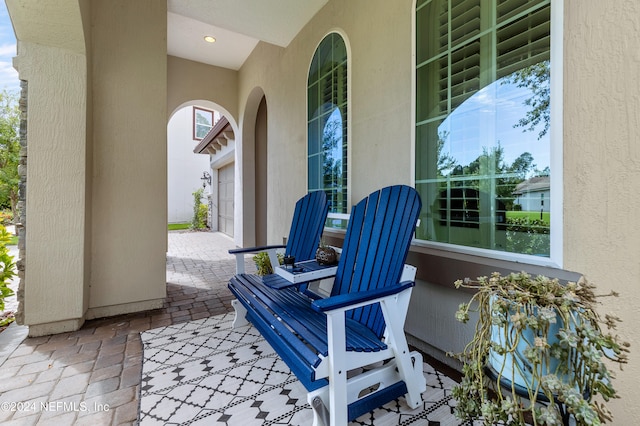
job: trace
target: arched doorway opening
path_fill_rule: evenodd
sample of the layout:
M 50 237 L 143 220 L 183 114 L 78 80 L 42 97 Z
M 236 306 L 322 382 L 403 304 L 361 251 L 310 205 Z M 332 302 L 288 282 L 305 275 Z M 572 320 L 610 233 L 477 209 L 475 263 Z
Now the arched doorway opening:
M 215 103 L 203 100 L 194 100 L 180 105 L 171 115 L 168 125 L 167 153 L 168 157 L 168 223 L 185 223 L 185 218 L 190 226 L 195 215 L 195 192 L 202 189 L 201 203 L 207 206 L 207 226 L 213 231 L 219 231 L 234 239 L 235 203 L 237 190 L 235 182 L 235 124 L 226 111 Z
M 202 155 L 196 155 L 193 151 L 202 138 L 202 131 L 206 136 L 206 126 L 202 124 L 194 125 L 197 120 L 202 121 L 202 117 L 211 116 L 209 130 L 215 120 L 219 119 L 220 113 L 203 105 L 189 105 L 181 108 L 174 112 L 168 123 L 167 130 L 167 219 L 169 224 L 176 225 L 188 224 L 192 222 L 194 213 L 193 204 L 193 193 L 201 187 L 203 183 L 200 179 L 204 172 L 210 173 L 209 159 Z M 208 192 L 208 188 L 203 189 Z
M 263 96 L 260 102 L 256 116 L 255 135 L 256 159 L 256 219 L 255 223 L 256 243 L 258 246 L 267 244 L 267 180 L 268 176 L 267 171 L 267 111 L 266 98 Z
M 267 211 L 268 197 L 268 105 L 263 89 L 258 87 L 252 90 L 247 99 L 245 111 L 243 117 L 242 135 L 241 172 L 244 185 L 242 193 L 244 209 L 243 222 L 243 231 L 244 235 L 243 242 L 245 246 L 267 245 L 268 225 Z

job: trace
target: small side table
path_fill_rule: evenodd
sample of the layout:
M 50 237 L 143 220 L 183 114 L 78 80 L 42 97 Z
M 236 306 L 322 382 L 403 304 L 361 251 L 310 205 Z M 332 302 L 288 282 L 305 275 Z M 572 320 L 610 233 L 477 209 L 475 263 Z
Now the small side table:
M 327 278 L 335 275 L 337 271 L 337 265 L 320 265 L 315 259 L 296 263 L 292 269 L 288 269 L 282 266 L 277 266 L 274 270 L 274 274 L 264 276 L 263 279 L 264 284 L 272 288 L 281 289 Z

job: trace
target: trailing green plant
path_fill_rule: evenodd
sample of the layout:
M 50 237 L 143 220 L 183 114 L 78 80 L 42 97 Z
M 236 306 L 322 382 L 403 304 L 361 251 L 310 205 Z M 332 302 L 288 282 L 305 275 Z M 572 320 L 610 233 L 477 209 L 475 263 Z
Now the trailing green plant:
M 269 256 L 267 252 L 260 252 L 253 257 L 257 270 L 257 274 L 262 276 L 272 274 L 273 270 Z M 282 264 L 285 256 L 281 253 L 277 253 L 277 257 L 280 265 Z
M 193 200 L 194 204 L 193 209 L 193 218 L 191 224 L 191 228 L 197 230 L 206 228 L 207 222 L 208 209 L 207 205 L 201 202 L 203 195 L 204 190 L 201 188 L 192 193 L 194 198 Z
M 11 235 L 2 224 L 0 227 L 0 312 L 4 311 L 5 304 L 4 299 L 14 294 L 13 290 L 8 287 L 9 281 L 14 277 L 15 273 L 14 266 L 15 268 L 14 258 L 9 253 L 7 245 L 11 240 Z
M 600 316 L 596 311 L 599 297 L 618 295 L 614 292 L 599 296 L 594 292 L 595 287 L 583 279 L 577 282 L 564 283 L 542 276 L 533 277 L 523 272 L 503 276 L 495 272 L 489 277 L 479 277 L 475 282 L 469 279 L 456 281 L 456 288 L 469 288 L 475 291 L 469 302 L 461 304 L 455 318 L 464 323 L 470 320 L 469 312 L 478 312 L 478 320 L 473 338 L 461 354 L 451 355 L 463 362 L 461 383 L 454 388 L 453 395 L 458 402 L 454 413 L 461 419 L 483 419 L 484 424 L 525 424 L 525 419 L 535 425 L 563 425 L 562 414 L 557 404 L 542 405 L 543 398 L 561 403 L 568 414 L 573 415 L 577 425 L 598 425 L 612 420 L 611 414 L 604 404 L 611 399 L 618 397 L 612 383 L 614 375 L 609 369 L 609 360 L 621 366 L 627 362 L 628 344 L 612 333 L 620 319 L 610 315 Z M 517 396 L 514 377 L 524 378 L 527 398 Z M 495 369 L 493 375 L 487 375 L 487 366 L 495 359 L 503 360 L 502 366 Z M 512 378 L 510 386 L 500 384 L 503 378 Z M 506 359 L 514 361 L 507 364 Z

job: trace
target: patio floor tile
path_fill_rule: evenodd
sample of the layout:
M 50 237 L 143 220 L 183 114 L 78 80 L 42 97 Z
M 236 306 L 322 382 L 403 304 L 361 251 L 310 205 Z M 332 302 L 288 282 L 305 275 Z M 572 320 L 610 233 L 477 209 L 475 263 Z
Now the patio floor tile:
M 227 349 L 230 344 L 243 344 L 259 338 L 256 334 L 231 332 L 223 339 L 198 338 L 198 324 L 208 324 L 209 318 L 233 311 L 231 304 L 232 296 L 226 285 L 235 270 L 235 258 L 228 254 L 228 249 L 235 248 L 233 241 L 222 234 L 206 232 L 170 232 L 167 259 L 167 297 L 162 309 L 87 321 L 80 330 L 58 335 L 24 339 L 0 366 L 0 402 L 30 402 L 29 409 L 0 410 L 0 422 L 4 425 L 101 425 L 106 424 L 137 425 L 140 388 L 165 384 L 168 377 L 161 377 L 168 363 L 189 358 L 192 362 L 187 370 L 167 373 L 171 379 L 194 377 L 209 368 L 220 370 L 221 365 L 209 366 L 206 354 Z M 224 412 L 208 413 L 207 409 L 197 408 L 201 416 L 194 419 L 191 407 L 200 406 L 207 395 L 186 385 L 171 391 L 190 402 L 156 407 L 161 416 L 174 412 L 194 425 L 226 420 L 225 416 L 260 418 L 277 414 L 274 409 L 267 410 L 262 406 L 232 405 Z M 145 365 L 149 380 L 141 383 L 143 351 L 140 332 L 152 334 L 162 327 L 173 327 L 176 345 L 169 346 L 170 341 L 159 341 L 163 345 L 156 361 L 157 374 L 153 372 L 153 364 Z M 236 377 L 218 377 L 211 375 L 203 385 L 236 391 L 243 382 Z M 307 424 L 307 412 L 288 413 L 292 418 L 278 420 L 295 424 Z M 234 360 L 235 370 L 246 375 L 260 375 L 261 368 L 244 369 Z M 256 270 L 248 255 L 244 264 L 248 273 Z M 216 403 L 223 406 L 232 402 L 219 393 Z M 58 407 L 54 402 L 60 402 L 60 410 L 42 410 L 40 405 Z M 82 404 L 83 410 L 73 410 L 72 403 Z M 241 392 L 252 393 L 246 382 Z M 235 357 L 246 356 L 239 352 Z

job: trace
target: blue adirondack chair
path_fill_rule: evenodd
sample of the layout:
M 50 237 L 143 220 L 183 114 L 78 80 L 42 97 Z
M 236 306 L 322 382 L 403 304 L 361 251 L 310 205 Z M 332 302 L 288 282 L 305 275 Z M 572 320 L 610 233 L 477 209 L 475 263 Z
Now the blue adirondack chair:
M 261 252 L 267 252 L 272 266 L 278 266 L 277 251 L 285 249 L 284 254 L 294 256 L 296 262 L 313 259 L 327 218 L 329 206 L 325 192 L 317 191 L 307 194 L 296 202 L 290 230 L 286 245 L 270 245 L 257 247 L 233 249 L 228 252 L 236 256 L 236 274 L 245 273 L 244 256 L 248 254 L 255 254 Z
M 421 207 L 421 200 L 414 188 L 398 185 L 376 191 L 353 207 L 350 218 L 331 294 L 328 298 L 315 300 L 292 288 L 277 289 L 268 287 L 251 275 L 243 274 L 230 279 L 229 287 L 244 309 L 235 313 L 246 317 L 270 343 L 308 391 L 308 401 L 314 409 L 314 425 L 342 425 L 402 395 L 410 407 L 417 408 L 421 403 L 421 393 L 427 388 L 422 369 L 422 355 L 409 351 L 404 332 L 404 326 L 415 275 L 415 268 L 405 265 L 406 259 Z

